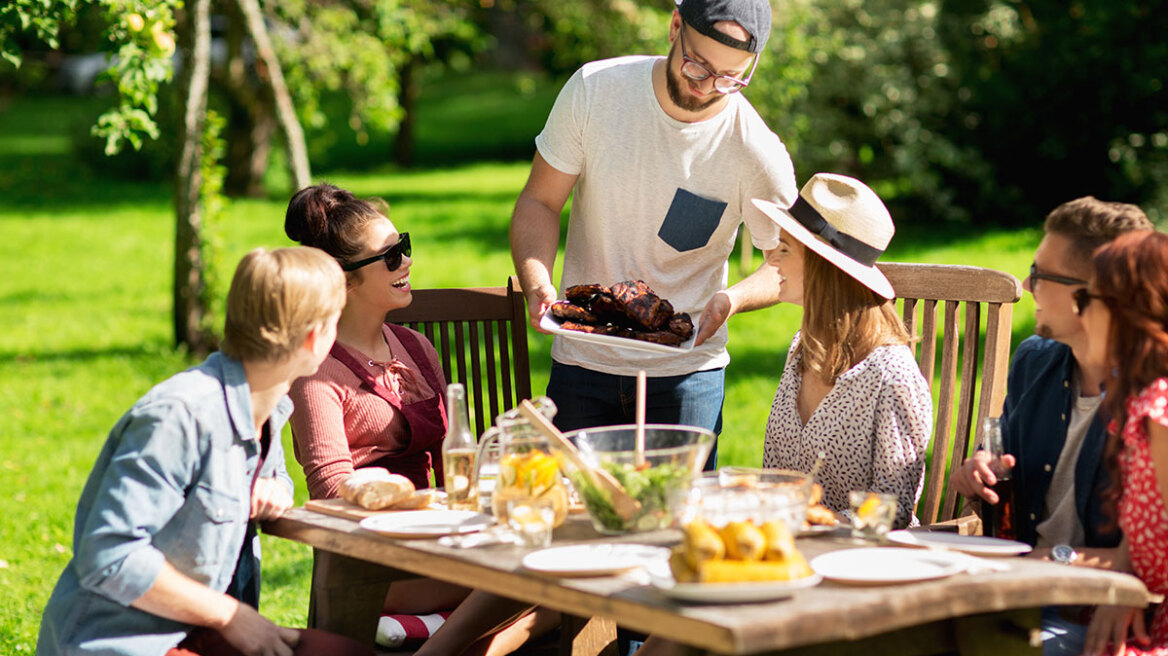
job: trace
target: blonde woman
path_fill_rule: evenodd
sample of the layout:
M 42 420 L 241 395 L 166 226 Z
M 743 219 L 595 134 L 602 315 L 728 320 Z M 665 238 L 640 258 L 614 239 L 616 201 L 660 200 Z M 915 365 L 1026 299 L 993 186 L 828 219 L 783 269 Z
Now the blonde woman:
M 827 456 L 819 477 L 824 489 L 824 504 L 836 511 L 847 509 L 849 490 L 868 490 L 897 496 L 896 527 L 919 525 L 914 510 L 923 486 L 926 447 L 931 436 L 932 408 L 930 391 L 907 345 L 911 338 L 895 311 L 893 288 L 874 263 L 887 247 L 895 230 L 889 213 L 877 195 L 859 180 L 839 175 L 820 173 L 807 182 L 793 206 L 785 209 L 763 200 L 754 201 L 782 230 L 777 258 L 783 281 L 779 300 L 803 306 L 802 328 L 793 339 L 767 424 L 763 466 L 809 471 L 821 450 Z

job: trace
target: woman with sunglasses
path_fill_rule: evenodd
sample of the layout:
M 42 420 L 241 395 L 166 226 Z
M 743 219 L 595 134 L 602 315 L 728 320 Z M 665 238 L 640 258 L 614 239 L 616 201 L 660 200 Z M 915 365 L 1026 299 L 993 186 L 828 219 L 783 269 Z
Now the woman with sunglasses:
M 319 248 L 338 260 L 346 275 L 346 301 L 338 326 L 336 344 L 316 375 L 299 381 L 290 391 L 296 407 L 291 423 L 295 440 L 295 454 L 304 469 L 311 498 L 337 497 L 340 484 L 357 468 L 377 466 L 409 478 L 418 489 L 428 488 L 431 472 L 438 485 L 442 486 L 441 445 L 446 429 L 443 396 L 446 383 L 434 348 L 420 333 L 384 322 L 386 312 L 410 305 L 412 298 L 409 276 L 411 263 L 409 233 L 399 233 L 387 216 L 389 207 L 382 201 L 367 201 L 327 183 L 300 190 L 290 201 L 285 218 L 285 234 L 302 244 Z
M 1088 343 L 1088 358 L 1110 370 L 1104 403 L 1112 419 L 1105 456 L 1113 484 L 1104 497 L 1125 536 L 1132 571 L 1155 593 L 1168 593 L 1168 235 L 1150 230 L 1125 234 L 1097 250 L 1093 258 L 1094 275 L 1088 287 L 1073 292 L 1073 308 L 1082 320 Z M 1168 655 L 1168 606 L 1161 603 L 1147 632 L 1143 608 L 1109 607 L 1099 608 L 1088 630 L 1084 654 L 1100 654 L 1111 641 L 1110 653 Z
M 385 313 L 411 304 L 410 267 L 412 263 L 409 233 L 399 233 L 389 218 L 385 201 L 359 199 L 350 192 L 327 183 L 300 190 L 290 201 L 285 218 L 285 233 L 293 240 L 325 251 L 339 262 L 346 276 L 346 302 L 337 325 L 336 343 L 315 376 L 300 379 L 289 392 L 296 407 L 291 418 L 296 458 L 304 469 L 311 499 L 336 498 L 341 483 L 357 468 L 382 467 L 409 478 L 419 490 L 428 487 L 431 471 L 438 486 L 443 485 L 441 447 L 447 426 L 442 397 L 446 383 L 436 350 L 419 332 L 384 322 Z M 423 649 L 442 654 L 477 653 L 499 656 L 520 647 L 530 635 L 544 632 L 558 623 L 557 615 L 477 591 L 430 579 L 396 580 L 388 589 L 383 615 L 427 615 L 458 607 Z M 318 551 L 314 565 L 313 587 L 317 625 L 330 626 L 332 607 L 349 603 L 361 584 L 369 586 L 369 567 L 356 560 Z M 436 617 L 424 620 L 428 627 L 440 622 Z

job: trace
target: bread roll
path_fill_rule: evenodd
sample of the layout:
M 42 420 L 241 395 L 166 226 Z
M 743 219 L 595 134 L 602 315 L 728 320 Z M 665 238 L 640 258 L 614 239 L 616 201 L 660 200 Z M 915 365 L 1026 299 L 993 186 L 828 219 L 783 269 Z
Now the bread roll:
M 374 467 L 356 470 L 340 486 L 340 497 L 354 504 L 373 511 L 388 508 L 407 499 L 414 494 L 415 488 L 411 481 L 404 476 L 389 473 L 387 469 Z
M 417 490 L 411 495 L 391 506 L 392 510 L 415 510 L 427 508 L 437 500 L 437 495 L 435 490 L 431 488 L 421 490 Z

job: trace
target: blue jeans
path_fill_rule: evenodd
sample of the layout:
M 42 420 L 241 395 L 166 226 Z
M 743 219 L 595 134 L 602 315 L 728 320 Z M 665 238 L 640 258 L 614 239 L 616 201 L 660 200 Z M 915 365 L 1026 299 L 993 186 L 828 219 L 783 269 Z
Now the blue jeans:
M 553 361 L 546 394 L 555 402 L 558 410 L 553 423 L 563 432 L 592 427 L 635 423 L 636 377 L 611 375 Z M 722 408 L 724 396 L 724 368 L 675 376 L 646 378 L 646 422 L 687 425 L 705 428 L 719 435 L 722 425 Z M 717 444 L 716 440 L 705 466 L 706 471 L 715 469 Z
M 1076 656 L 1082 653 L 1086 636 L 1087 627 L 1072 620 L 1062 617 L 1057 606 L 1044 606 L 1041 612 L 1041 632 L 1044 656 Z

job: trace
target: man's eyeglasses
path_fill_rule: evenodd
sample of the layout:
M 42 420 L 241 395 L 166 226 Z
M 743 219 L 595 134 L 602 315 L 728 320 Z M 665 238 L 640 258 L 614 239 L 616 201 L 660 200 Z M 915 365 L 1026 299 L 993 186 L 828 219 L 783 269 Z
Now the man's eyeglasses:
M 1036 264 L 1032 263 L 1029 272 L 1029 278 L 1032 288 L 1035 280 L 1045 280 L 1061 284 L 1075 286 L 1087 285 L 1087 281 L 1070 277 L 1051 274 L 1046 274 L 1038 272 Z
M 1110 297 L 1097 294 L 1090 293 L 1087 288 L 1083 287 L 1076 290 L 1072 293 L 1072 308 L 1076 315 L 1082 315 L 1092 299 L 1099 299 L 1104 300 Z
M 383 259 L 389 271 L 396 271 L 401 265 L 403 256 L 411 256 L 411 246 L 409 233 L 405 232 L 400 235 L 399 241 L 383 253 L 348 264 L 342 265 L 342 269 L 347 272 L 353 271 Z
M 701 63 L 689 57 L 685 42 L 685 24 L 683 23 L 679 32 L 681 45 L 683 62 L 681 68 L 681 73 L 690 80 L 700 82 L 712 77 L 714 78 L 713 86 L 715 90 L 723 94 L 731 94 L 739 91 L 748 84 L 757 66 L 759 55 L 756 54 L 746 78 L 742 80 L 727 75 L 717 74 Z

